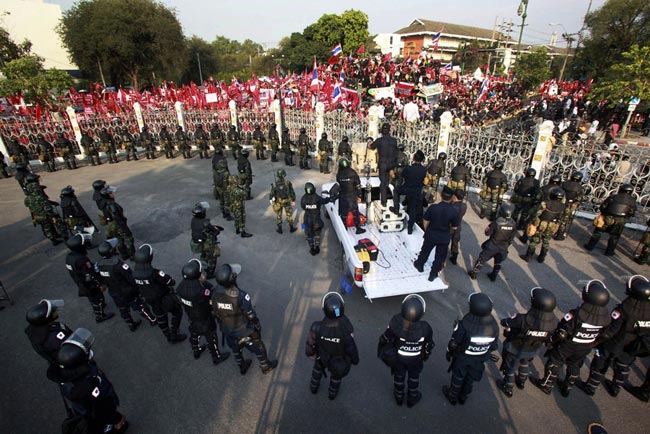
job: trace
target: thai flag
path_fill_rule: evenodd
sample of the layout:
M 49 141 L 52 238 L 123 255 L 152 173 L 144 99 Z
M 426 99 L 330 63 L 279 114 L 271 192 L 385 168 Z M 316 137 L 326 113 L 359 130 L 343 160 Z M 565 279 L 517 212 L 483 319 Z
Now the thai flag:
M 341 70 L 340 77 L 340 82 L 343 84 L 345 80 L 345 73 L 342 71 Z
M 444 66 L 444 69 L 447 70 L 452 70 L 452 62 L 449 62 L 448 64 Z
M 333 47 L 331 51 L 333 57 L 335 56 L 339 56 L 342 52 L 342 48 L 340 43 Z
M 477 103 L 483 100 L 487 95 L 490 83 L 489 76 L 486 76 L 480 88 L 479 93 L 477 100 Z
M 316 58 L 314 56 L 314 64 L 312 78 L 311 82 L 310 89 L 313 93 L 318 93 L 320 87 L 318 79 L 317 66 L 316 62 Z
M 332 98 L 332 103 L 331 101 L 332 107 L 333 107 L 340 101 L 342 96 L 339 84 L 337 82 L 334 88 Z
M 440 39 L 441 33 L 442 32 L 437 32 L 439 33 L 435 33 L 432 38 L 433 48 L 434 46 L 434 52 L 437 52 L 438 50 L 438 44 Z

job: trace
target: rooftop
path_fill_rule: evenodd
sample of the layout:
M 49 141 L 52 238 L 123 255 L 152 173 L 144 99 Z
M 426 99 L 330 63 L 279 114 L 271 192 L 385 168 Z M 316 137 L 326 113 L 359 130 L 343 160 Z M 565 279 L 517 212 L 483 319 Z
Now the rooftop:
M 442 32 L 442 34 L 466 36 L 468 37 L 480 39 L 493 39 L 493 30 L 463 25 L 434 21 L 417 18 L 412 21 L 410 25 L 394 32 L 402 35 L 411 34 L 434 34 L 438 32 Z M 501 32 L 494 32 L 494 38 L 498 38 Z

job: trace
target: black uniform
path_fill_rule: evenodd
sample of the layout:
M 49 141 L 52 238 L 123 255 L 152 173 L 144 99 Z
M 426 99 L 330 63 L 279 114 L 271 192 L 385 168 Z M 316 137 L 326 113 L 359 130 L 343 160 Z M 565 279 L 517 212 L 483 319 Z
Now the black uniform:
M 178 126 L 176 131 L 174 135 L 175 142 L 182 154 L 184 159 L 188 159 L 192 157 L 191 153 L 191 149 L 189 143 L 189 139 L 187 135 L 183 130 L 182 127 Z
M 427 187 L 427 193 L 424 199 L 430 204 L 434 203 L 436 199 L 436 194 L 438 187 L 440 179 L 445 176 L 446 172 L 446 158 L 437 158 L 432 160 L 431 160 L 427 166 L 427 175 L 429 178 L 429 183 Z
M 54 172 L 56 169 L 55 154 L 53 146 L 48 141 L 44 139 L 42 135 L 39 135 L 38 142 L 39 152 L 39 156 L 46 168 L 47 172 Z
M 0 172 L 4 178 L 8 178 L 12 176 L 6 171 L 8 166 L 5 159 L 6 158 L 4 154 L 0 150 Z
M 17 138 L 13 137 L 10 142 L 8 149 L 9 154 L 14 164 L 22 163 L 27 164 L 29 163 L 29 157 L 27 149 L 18 142 Z
M 190 343 L 195 359 L 199 358 L 204 348 L 200 346 L 199 341 L 201 336 L 205 337 L 207 343 L 207 347 L 213 359 L 213 363 L 217 364 L 224 360 L 228 357 L 229 353 L 220 353 L 218 342 L 217 325 L 214 317 L 212 314 L 211 295 L 214 288 L 207 280 L 202 282 L 198 279 L 184 279 L 178 286 L 176 290 L 185 311 L 189 320 Z
M 56 357 L 63 342 L 74 332 L 64 324 L 57 321 L 53 321 L 43 325 L 36 325 L 30 324 L 25 328 L 25 332 L 29 339 L 33 349 L 51 365 L 56 363 Z
M 466 191 L 468 185 L 471 179 L 470 171 L 468 167 L 464 165 L 457 165 L 451 170 L 449 179 L 448 186 L 453 189 L 460 189 Z
M 397 140 L 393 137 L 387 134 L 369 144 L 369 149 L 373 150 L 377 150 L 378 158 L 378 165 L 380 184 L 380 201 L 382 206 L 386 206 L 387 202 L 390 177 L 390 171 L 397 165 L 397 153 L 398 155 Z
M 104 296 L 100 288 L 100 281 L 99 274 L 85 252 L 70 251 L 66 257 L 65 264 L 67 270 L 78 288 L 78 296 L 83 297 L 87 297 L 95 314 L 95 318 L 98 323 L 105 319 L 104 309 L 106 305 Z
M 239 153 L 237 160 L 237 167 L 239 176 L 244 182 L 244 187 L 247 194 L 247 200 L 252 199 L 251 192 L 251 187 L 253 180 L 252 170 L 250 161 L 248 159 L 248 151 L 244 151 Z
M 90 160 L 92 166 L 99 165 L 101 164 L 101 159 L 99 155 L 95 141 L 89 136 L 87 132 L 83 132 L 81 139 L 81 145 L 84 149 Z
M 117 158 L 115 142 L 113 136 L 104 128 L 100 134 L 100 141 L 101 141 L 109 162 L 109 164 L 113 164 L 119 162 L 118 158 Z
M 26 176 L 31 172 L 27 166 L 25 165 L 26 166 L 17 165 L 16 169 L 15 178 L 18 183 L 23 191 L 26 193 Z
M 337 174 L 336 179 L 340 187 L 340 193 L 338 199 L 339 216 L 343 219 L 344 225 L 347 219 L 348 213 L 352 212 L 354 223 L 357 229 L 361 229 L 360 224 L 360 220 L 357 199 L 361 192 L 361 182 L 359 177 L 355 170 L 348 166 L 344 168 L 340 168 Z
M 288 129 L 285 129 L 282 134 L 281 152 L 283 151 L 285 164 L 288 166 L 294 166 L 295 164 L 293 161 L 293 155 L 294 153 L 292 149 L 293 143 L 290 136 Z
M 541 189 L 539 180 L 532 176 L 525 176 L 517 181 L 515 185 L 512 201 L 514 205 L 513 219 L 517 222 L 517 229 L 523 229 L 528 222 L 531 211 L 533 211 L 535 205 L 541 198 Z
M 330 373 L 329 395 L 332 400 L 338 393 L 342 379 L 349 373 L 352 364 L 357 365 L 359 361 L 359 355 L 353 335 L 353 326 L 347 317 L 342 316 L 337 318 L 323 318 L 323 320 L 312 323 L 306 344 L 305 352 L 308 357 L 315 358 L 315 362 L 312 371 L 310 386 L 312 393 L 316 393 L 318 389 L 324 370 L 327 369 Z
M 166 126 L 162 126 L 159 134 L 159 138 L 167 159 L 175 158 L 174 154 L 173 139 Z
M 138 159 L 138 154 L 135 142 L 133 135 L 129 132 L 127 128 L 124 128 L 120 136 L 123 148 L 126 152 L 126 160 L 130 161 L 131 157 L 137 161 Z
M 209 138 L 207 133 L 203 129 L 201 125 L 196 127 L 194 134 L 194 139 L 197 147 L 199 151 L 200 159 L 206 158 L 205 159 L 209 158 L 208 145 L 208 140 Z
M 461 237 L 462 227 L 462 222 L 465 214 L 466 214 L 468 207 L 467 203 L 463 200 L 464 196 L 464 192 L 461 190 L 456 190 L 455 195 L 454 193 L 455 198 L 452 204 L 458 211 L 459 219 L 460 222 L 458 227 L 454 230 L 451 230 L 451 239 L 450 258 L 450 262 L 455 265 L 457 264 L 457 260 L 459 253 L 459 246 Z
M 351 161 L 352 155 L 352 149 L 347 137 L 345 137 L 339 144 L 337 153 L 339 158 L 340 158 L 344 157 Z
M 443 201 L 430 206 L 426 211 L 423 217 L 426 227 L 422 246 L 414 265 L 418 271 L 423 272 L 424 265 L 428 259 L 430 254 L 434 247 L 436 248 L 435 257 L 432 264 L 428 280 L 432 281 L 437 278 L 447 256 L 450 240 L 450 229 L 460 226 L 460 219 L 457 209 L 449 202 Z
M 310 249 L 310 253 L 314 255 L 320 252 L 321 231 L 324 226 L 324 223 L 321 217 L 321 206 L 330 202 L 331 200 L 329 197 L 325 198 L 313 192 L 313 193 L 303 195 L 301 199 L 301 207 L 304 211 L 303 221 L 304 229 Z
M 186 336 L 178 333 L 183 314 L 180 302 L 176 296 L 171 292 L 175 283 L 174 279 L 163 271 L 152 267 L 150 263 L 136 263 L 132 275 L 138 291 L 145 301 L 150 307 L 156 318 L 159 327 L 169 342 L 178 342 L 184 340 Z M 168 314 L 171 314 L 171 331 L 168 318 Z
M 601 205 L 600 210 L 604 217 L 605 223 L 601 228 L 595 227 L 590 239 L 584 247 L 588 250 L 593 250 L 597 244 L 601 237 L 603 232 L 609 232 L 609 237 L 605 255 L 609 256 L 613 255 L 627 220 L 635 215 L 636 209 L 636 201 L 632 195 L 625 193 L 618 193 L 609 196 Z
M 64 220 L 70 232 L 73 233 L 73 231 L 76 226 L 91 227 L 96 227 L 79 201 L 74 193 L 71 194 L 62 194 L 60 205 Z
M 146 159 L 156 159 L 156 150 L 153 136 L 150 133 L 147 126 L 144 126 L 140 134 L 139 139 L 140 143 L 141 143 L 145 150 L 145 155 Z
M 494 221 L 489 224 L 484 233 L 490 238 L 481 245 L 482 249 L 473 268 L 469 274 L 474 279 L 479 271 L 486 262 L 494 258 L 494 265 L 492 273 L 488 276 L 494 282 L 501 268 L 501 264 L 507 257 L 509 248 L 516 234 L 516 222 L 511 218 L 505 218 L 500 216 Z
M 407 199 L 407 204 L 408 224 L 407 222 L 408 233 L 411 234 L 415 223 L 421 220 L 422 208 L 422 192 L 424 180 L 428 170 L 419 162 L 415 162 L 406 168 L 401 172 L 402 184 L 393 190 L 393 206 L 390 210 L 399 214 L 400 202 L 400 196 L 405 195 Z

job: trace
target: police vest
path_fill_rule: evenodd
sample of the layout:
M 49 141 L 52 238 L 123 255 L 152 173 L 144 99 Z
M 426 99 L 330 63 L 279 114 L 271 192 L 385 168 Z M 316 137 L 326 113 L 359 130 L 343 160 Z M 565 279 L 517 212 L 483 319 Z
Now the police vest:
M 321 139 L 319 142 L 318 147 L 319 151 L 328 151 L 330 147 L 330 144 L 328 140 L 326 139 Z
M 316 345 L 318 354 L 322 357 L 325 356 L 325 358 L 341 357 L 345 355 L 345 350 L 344 339 L 346 335 L 346 331 L 338 321 L 336 321 L 334 326 L 326 326 L 321 322 L 319 325 L 316 335 Z
M 562 184 L 563 191 L 565 191 L 567 203 L 571 203 L 577 201 L 581 194 L 582 188 L 581 184 L 575 181 L 567 181 Z
M 121 291 L 125 289 L 131 289 L 131 282 L 126 281 L 123 276 L 115 272 L 115 268 L 118 267 L 122 269 L 125 273 L 129 271 L 130 267 L 116 256 L 109 258 L 101 258 L 97 264 L 101 281 L 108 287 L 110 292 L 117 291 Z
M 492 170 L 487 174 L 486 179 L 486 183 L 487 187 L 491 189 L 495 189 L 501 186 L 504 182 L 506 178 L 504 174 L 499 170 Z
M 287 184 L 284 180 L 282 181 L 278 181 L 275 186 L 275 198 L 278 199 L 288 199 L 289 197 L 289 189 Z
M 604 210 L 605 214 L 612 216 L 624 217 L 627 216 L 635 205 L 635 202 L 633 198 L 627 194 L 623 193 L 623 194 L 620 193 L 615 195 Z
M 549 339 L 551 333 L 555 330 L 557 321 L 553 313 L 547 313 L 539 311 L 535 309 L 532 309 L 524 315 L 523 326 L 516 335 L 510 339 L 512 345 L 525 351 L 532 351 L 536 350 Z
M 183 280 L 177 288 L 177 293 L 190 321 L 205 321 L 212 320 L 210 300 L 210 289 L 205 287 L 197 280 Z
M 238 299 L 239 294 L 232 296 L 227 293 L 228 291 L 220 289 L 220 290 L 213 294 L 213 306 L 215 309 L 218 317 L 224 326 L 230 330 L 236 330 L 248 323 L 248 319 L 244 312 L 242 312 Z
M 466 166 L 457 166 L 452 169 L 451 174 L 451 176 L 450 174 L 452 180 L 457 182 L 462 180 L 463 181 L 464 181 L 468 178 L 469 170 Z
M 525 177 L 518 182 L 518 186 L 516 192 L 520 196 L 528 198 L 534 197 L 539 189 L 539 182 L 535 178 L 529 177 Z
M 399 356 L 410 357 L 421 356 L 425 343 L 425 328 L 423 322 L 419 322 L 411 323 L 409 330 L 404 330 L 404 322 L 401 315 L 396 315 L 391 320 L 389 325 L 396 337 L 395 345 Z
M 545 208 L 539 217 L 541 221 L 552 222 L 557 222 L 563 213 L 565 209 L 565 205 L 558 200 L 551 200 L 546 202 L 545 203 Z
M 583 345 L 589 345 L 593 344 L 598 337 L 602 330 L 602 326 L 595 325 L 583 322 L 577 319 L 578 323 L 578 327 L 575 328 L 574 332 L 570 338 L 570 341 L 576 344 Z M 565 320 L 569 321 L 572 315 L 570 312 L 565 315 Z
M 193 217 L 191 221 L 191 233 L 192 241 L 199 244 L 204 241 L 203 232 L 203 225 L 206 218 Z
M 435 176 L 443 176 L 445 171 L 445 160 L 439 159 L 434 159 L 429 165 L 427 169 L 428 173 Z
M 151 267 L 141 267 L 137 263 L 132 275 L 139 292 L 145 299 L 148 303 L 157 302 L 169 292 L 169 288 L 156 278 L 162 279 L 166 278 L 166 274 L 162 271 Z
M 491 236 L 491 240 L 498 246 L 507 246 L 512 238 L 512 234 L 516 231 L 516 222 L 512 219 L 504 219 L 503 217 L 499 217 L 496 221 L 495 229 Z
M 464 355 L 473 357 L 480 356 L 485 356 L 496 339 L 498 334 L 498 327 L 495 320 L 491 316 L 487 317 L 478 317 L 470 313 L 465 315 L 458 326 L 464 328 L 466 332 L 464 340 L 460 343 L 458 351 Z
M 304 195 L 303 203 L 305 211 L 305 214 L 311 217 L 320 217 L 320 212 L 319 197 L 315 194 Z

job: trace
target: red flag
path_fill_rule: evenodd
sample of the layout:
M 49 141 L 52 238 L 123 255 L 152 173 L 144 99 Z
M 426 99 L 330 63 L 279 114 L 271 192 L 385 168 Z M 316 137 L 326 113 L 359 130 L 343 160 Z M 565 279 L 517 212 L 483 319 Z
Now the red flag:
M 328 63 L 331 65 L 337 64 L 339 61 L 340 60 L 338 56 L 333 56 L 328 59 Z
M 382 63 L 385 63 L 390 61 L 392 57 L 392 53 L 386 53 L 382 58 Z
M 37 101 L 35 108 L 35 116 L 38 121 L 41 121 L 42 117 L 42 110 L 40 105 Z
M 359 55 L 364 53 L 365 52 L 365 48 L 364 44 L 361 44 L 361 45 L 358 49 L 356 53 Z

